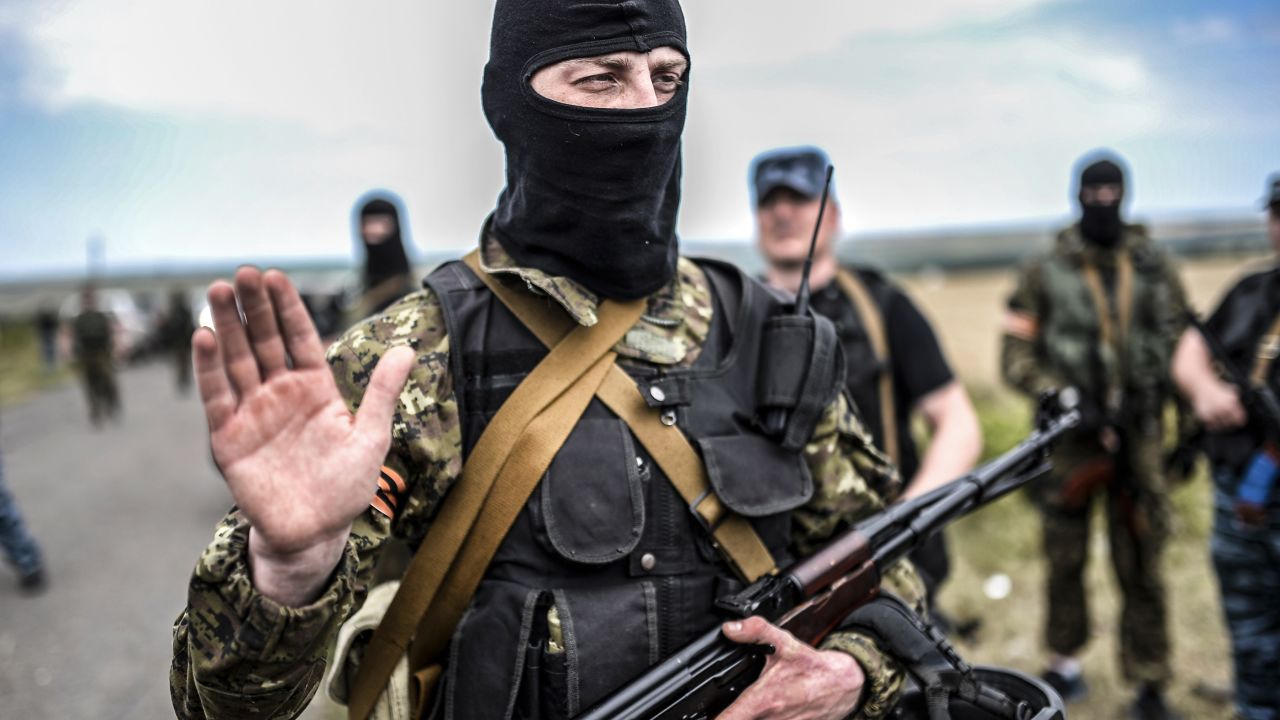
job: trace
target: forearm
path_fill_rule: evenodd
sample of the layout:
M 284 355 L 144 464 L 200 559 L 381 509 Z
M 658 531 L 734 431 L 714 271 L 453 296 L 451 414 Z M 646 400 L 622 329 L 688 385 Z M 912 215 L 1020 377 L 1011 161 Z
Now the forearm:
M 980 457 L 982 442 L 981 429 L 975 412 L 964 388 L 959 382 L 953 381 L 923 398 L 917 407 L 932 429 L 932 437 L 918 469 L 905 490 L 904 497 L 909 498 L 924 494 L 969 471 Z
M 263 595 L 286 607 L 299 607 L 314 601 L 321 593 L 342 558 L 350 531 L 350 527 L 329 538 L 322 538 L 310 547 L 301 551 L 285 554 L 275 553 L 268 549 L 253 529 L 249 528 L 248 545 L 248 561 L 254 588 Z
M 1191 329 L 1183 333 L 1177 345 L 1172 363 L 1171 371 L 1175 383 L 1183 395 L 1194 402 L 1205 389 L 1223 383 L 1214 371 L 1208 346 L 1197 330 Z
M 201 557 L 190 582 L 187 607 L 175 623 L 171 689 L 174 710 L 181 719 L 265 717 L 290 718 L 298 716 L 309 702 L 323 676 L 327 650 L 342 620 L 349 614 L 354 603 L 355 551 L 347 548 L 313 602 L 299 607 L 287 607 L 258 592 L 251 582 L 248 561 L 249 528 L 243 518 L 233 512 L 220 524 L 214 541 Z

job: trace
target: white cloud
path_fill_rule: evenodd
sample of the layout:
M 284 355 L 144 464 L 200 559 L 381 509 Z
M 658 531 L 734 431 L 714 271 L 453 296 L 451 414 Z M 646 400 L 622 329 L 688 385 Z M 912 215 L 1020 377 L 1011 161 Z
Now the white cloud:
M 1241 29 L 1232 18 L 1220 16 L 1209 16 L 1195 20 L 1179 19 L 1174 20 L 1172 28 L 1174 38 L 1182 43 L 1195 45 L 1206 44 L 1217 44 L 1230 43 L 1240 37 Z

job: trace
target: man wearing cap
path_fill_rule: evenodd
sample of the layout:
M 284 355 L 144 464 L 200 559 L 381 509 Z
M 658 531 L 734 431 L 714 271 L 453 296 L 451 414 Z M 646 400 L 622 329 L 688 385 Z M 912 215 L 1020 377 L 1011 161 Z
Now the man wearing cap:
M 1208 432 L 1203 446 L 1210 460 L 1214 484 L 1214 522 L 1211 547 L 1233 650 L 1237 716 L 1246 720 L 1274 720 L 1280 716 L 1280 607 L 1275 599 L 1280 595 L 1280 493 L 1276 476 L 1277 438 L 1268 436 L 1259 419 L 1250 415 L 1242 404 L 1240 389 L 1221 379 L 1205 340 L 1196 329 L 1185 331 L 1174 358 L 1174 378 Z M 1234 366 L 1249 375 L 1250 382 L 1280 391 L 1280 377 L 1275 360 L 1280 351 L 1280 269 L 1272 262 L 1269 268 L 1249 274 L 1231 288 L 1204 326 L 1222 345 Z M 1273 250 L 1280 255 L 1280 173 L 1271 177 L 1262 204 L 1267 213 L 1268 236 Z
M 881 273 L 867 267 L 838 265 L 835 245 L 840 226 L 840 207 L 833 189 L 818 230 L 810 281 L 813 308 L 835 324 L 846 359 L 845 385 L 878 445 L 894 460 L 906 481 L 904 497 L 920 495 L 968 471 L 981 453 L 980 425 L 965 389 L 953 375 L 937 339 L 927 320 L 905 293 Z M 753 160 L 750 174 L 758 247 L 766 262 L 766 281 L 773 287 L 793 294 L 798 291 L 804 262 L 819 215 L 828 156 L 817 147 L 793 147 L 764 152 Z M 929 592 L 931 606 L 936 588 L 946 579 L 949 564 L 943 533 L 938 533 L 911 556 Z M 918 413 L 930 428 L 931 442 L 921 458 L 911 432 L 911 418 Z
M 1047 641 L 1051 654 L 1045 676 L 1068 700 L 1083 697 L 1085 685 L 1077 654 L 1090 636 L 1083 573 L 1088 551 L 1090 511 L 1095 495 L 1105 498 L 1111 557 L 1123 596 L 1119 628 L 1120 663 L 1125 679 L 1140 686 L 1133 711 L 1140 718 L 1172 717 L 1162 698 L 1171 673 L 1160 553 L 1168 531 L 1167 492 L 1162 458 L 1163 411 L 1172 391 L 1169 364 L 1185 318 L 1185 293 L 1168 257 L 1153 244 L 1142 227 L 1125 223 L 1121 212 L 1127 189 L 1120 159 L 1104 152 L 1082 159 L 1078 179 L 1079 222 L 1059 233 L 1052 251 L 1026 264 L 1008 304 L 1001 357 L 1004 380 L 1032 397 L 1047 389 L 1072 386 L 1080 390 L 1084 423 L 1057 446 L 1053 471 L 1032 492 L 1042 516 L 1044 550 L 1048 558 Z
M 296 717 L 318 686 L 338 626 L 365 600 L 370 578 L 388 537 L 400 537 L 417 553 L 407 579 L 442 547 L 474 492 L 476 474 L 508 452 L 484 506 L 511 484 L 538 483 L 512 510 L 511 524 L 488 562 L 453 564 L 438 599 L 454 592 L 448 581 L 477 569 L 482 572 L 456 620 L 418 624 L 418 634 L 357 643 L 327 687 L 356 706 L 387 646 L 413 662 L 415 714 L 438 718 L 568 718 L 723 620 L 712 601 L 741 585 L 728 563 L 743 570 L 809 551 L 836 531 L 882 507 L 875 488 L 892 491 L 898 481 L 840 393 L 833 365 L 812 373 L 814 413 L 793 413 L 782 436 L 766 435 L 754 416 L 761 327 L 783 304 L 774 294 L 727 265 L 680 258 L 674 228 L 680 193 L 680 148 L 690 76 L 683 15 L 676 0 L 498 0 L 482 94 L 486 116 L 507 154 L 507 185 L 481 232 L 478 251 L 431 274 L 421 289 L 350 329 L 324 354 L 293 288 L 282 274 L 246 268 L 209 290 L 216 331 L 199 330 L 192 341 L 213 451 L 236 503 L 197 565 L 175 631 L 171 687 L 175 709 L 182 718 Z M 730 640 L 774 646 L 764 674 L 721 715 L 722 719 L 883 717 L 901 685 L 902 675 L 867 636 L 838 631 L 814 649 L 758 618 L 723 626 Z M 922 590 L 908 566 L 888 569 L 887 584 L 918 606 Z M 522 429 L 509 418 L 534 406 L 544 387 L 570 384 Z M 686 500 L 690 479 L 714 491 Z M 515 427 L 515 436 L 485 432 L 493 426 Z M 711 518 L 707 497 L 725 509 Z M 443 647 L 419 658 L 435 637 Z M 673 452 L 693 463 L 666 463 Z

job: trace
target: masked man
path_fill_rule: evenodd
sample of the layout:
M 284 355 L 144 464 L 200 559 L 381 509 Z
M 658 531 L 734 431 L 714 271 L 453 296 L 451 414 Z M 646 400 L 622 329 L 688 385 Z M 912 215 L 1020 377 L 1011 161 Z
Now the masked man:
M 970 470 L 980 453 L 982 441 L 978 420 L 965 389 L 953 375 L 931 326 L 907 295 L 885 276 L 867 267 L 840 267 L 835 253 L 840 224 L 840 207 L 832 192 L 817 233 L 810 283 L 813 308 L 835 324 L 846 360 L 845 386 L 878 445 L 894 460 L 906 482 L 905 497 L 921 495 Z M 751 163 L 751 191 L 755 206 L 758 247 L 766 262 L 766 281 L 773 287 L 793 294 L 798 291 L 804 262 L 818 218 L 828 156 L 817 147 L 781 148 L 763 153 Z M 937 533 L 911 557 L 932 595 L 948 575 L 949 561 L 943 533 Z M 923 416 L 931 433 L 931 443 L 922 458 L 910 431 L 913 414 Z
M 1186 310 L 1183 286 L 1169 261 L 1140 227 L 1122 221 L 1125 179 L 1118 159 L 1104 157 L 1085 163 L 1079 177 L 1080 222 L 1060 233 L 1050 254 L 1028 263 L 1008 304 L 1002 351 L 1002 371 L 1007 383 L 1032 396 L 1047 388 L 1073 386 L 1080 390 L 1084 423 L 1058 445 L 1052 473 L 1033 491 L 1042 514 L 1044 550 L 1049 564 L 1047 640 L 1052 654 L 1045 676 L 1067 700 L 1082 698 L 1086 688 L 1076 655 L 1090 636 L 1083 573 L 1088 551 L 1090 509 L 1095 495 L 1105 498 L 1112 560 L 1123 596 L 1120 629 L 1121 666 L 1126 680 L 1140 685 L 1134 713 L 1141 718 L 1169 718 L 1161 693 L 1170 678 L 1166 609 L 1159 561 L 1168 529 L 1167 495 L 1162 454 L 1164 405 L 1171 395 L 1170 361 Z
M 383 543 L 397 535 L 417 552 L 407 578 L 444 545 L 434 535 L 470 497 L 469 481 L 497 453 L 528 459 L 547 444 L 520 442 L 544 431 L 560 444 L 492 556 L 455 624 L 420 624 L 410 654 L 421 688 L 413 698 L 426 716 L 449 718 L 569 718 L 722 620 L 712 601 L 738 585 L 719 529 L 731 525 L 754 539 L 753 551 L 781 564 L 881 506 L 873 485 L 892 490 L 896 480 L 839 392 L 834 365 L 820 365 L 802 394 L 814 413 L 793 413 L 782 435 L 765 435 L 754 417 L 763 321 L 782 309 L 776 296 L 728 266 L 680 258 L 674 229 L 680 196 L 680 146 L 691 76 L 683 15 L 676 1 L 498 0 L 482 94 L 486 116 L 507 154 L 507 184 L 467 263 L 449 263 L 427 277 L 426 286 L 352 328 L 324 355 L 294 291 L 283 275 L 247 269 L 209 289 L 217 333 L 200 331 L 193 341 L 213 451 L 236 503 L 197 565 L 174 636 L 173 699 L 179 717 L 295 717 L 315 690 L 337 627 L 362 603 Z M 761 678 L 722 715 L 725 719 L 881 717 L 888 712 L 902 677 L 867 637 L 838 631 L 816 649 L 757 618 L 724 626 L 730 639 L 776 647 Z M 535 422 L 517 438 L 488 434 L 564 377 L 555 367 L 579 367 L 584 355 L 590 367 L 537 420 L 577 402 L 569 424 Z M 687 501 L 688 476 L 662 460 L 673 446 L 688 447 L 692 476 L 706 474 L 707 494 Z M 919 579 L 901 564 L 885 580 L 914 603 L 920 597 Z M 730 510 L 704 529 L 706 497 Z M 441 636 L 442 652 L 418 658 L 432 635 Z
M 1211 462 L 1215 489 L 1212 555 L 1222 595 L 1222 603 L 1232 641 L 1237 716 L 1245 720 L 1276 720 L 1280 713 L 1280 607 L 1275 600 L 1280 594 L 1280 492 L 1277 488 L 1277 444 L 1280 440 L 1259 416 L 1257 407 L 1248 412 L 1240 399 L 1242 390 L 1220 378 L 1205 340 L 1196 329 L 1190 329 L 1182 336 L 1174 360 L 1174 377 L 1208 434 L 1203 446 Z M 1274 267 L 1247 275 L 1228 292 L 1206 324 L 1206 329 L 1220 342 L 1231 363 L 1255 385 L 1280 393 L 1280 382 L 1275 361 L 1280 352 L 1280 268 Z M 1272 176 L 1263 203 L 1268 215 L 1268 234 L 1273 250 L 1280 255 L 1280 173 Z
M 345 310 L 346 326 L 383 310 L 396 300 L 414 290 L 416 285 L 411 265 L 406 251 L 400 199 L 392 195 L 380 192 L 368 195 L 358 204 L 355 230 L 364 261 L 360 282 L 359 294 Z

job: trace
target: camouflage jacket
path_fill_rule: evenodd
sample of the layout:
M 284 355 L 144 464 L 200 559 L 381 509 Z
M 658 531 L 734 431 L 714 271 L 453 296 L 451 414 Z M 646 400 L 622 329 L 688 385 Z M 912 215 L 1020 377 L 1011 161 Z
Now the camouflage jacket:
M 1149 239 L 1141 226 L 1128 226 L 1116 248 L 1108 250 L 1085 242 L 1077 225 L 1061 231 L 1051 252 L 1028 263 L 1021 273 L 1016 290 L 1009 299 L 1002 347 L 1001 366 L 1006 382 L 1031 396 L 1051 387 L 1075 386 L 1083 392 L 1087 410 L 1122 412 L 1126 422 L 1158 413 L 1173 389 L 1168 375 L 1172 353 L 1185 322 L 1186 301 L 1184 288 L 1170 259 Z M 1102 340 L 1102 321 L 1085 277 L 1087 265 L 1097 269 L 1107 300 L 1108 323 L 1124 329 L 1115 348 Z M 1127 254 L 1133 272 L 1130 297 L 1117 298 L 1119 258 Z M 1111 389 L 1120 391 L 1119 397 L 1107 397 Z M 1120 307 L 1130 307 L 1124 319 Z
M 189 586 L 188 605 L 175 623 L 170 692 L 179 718 L 296 717 L 306 706 L 319 684 L 337 628 L 363 600 L 384 546 L 394 535 L 416 550 L 443 498 L 462 472 L 461 439 L 441 306 L 430 291 L 422 289 L 348 330 L 329 350 L 329 360 L 340 389 L 353 409 L 358 406 L 374 365 L 391 346 L 407 345 L 416 349 L 418 360 L 402 393 L 393 422 L 392 445 L 386 463 L 385 481 L 369 510 L 356 520 L 345 552 L 328 585 L 314 602 L 304 607 L 285 607 L 255 592 L 247 569 L 247 522 L 233 509 L 218 526 L 214 540 L 199 559 Z M 899 486 L 897 474 L 875 447 L 842 395 L 828 409 L 804 452 L 817 488 L 811 502 L 793 513 L 794 551 L 805 554 L 841 528 L 883 507 L 874 485 L 892 494 Z M 693 262 L 681 258 L 674 281 L 650 298 L 644 316 L 616 347 L 621 362 L 682 366 L 694 363 L 709 329 L 713 305 L 709 280 Z M 860 662 L 867 676 L 859 717 L 876 718 L 886 715 L 903 683 L 902 673 L 868 638 L 848 632 L 831 635 L 823 647 L 848 652 Z M 489 273 L 512 273 L 524 279 L 530 291 L 554 298 L 580 325 L 594 325 L 598 298 L 573 281 L 517 266 L 492 239 L 484 244 L 483 265 Z M 924 591 L 912 568 L 903 562 L 886 573 L 885 586 L 920 607 Z

